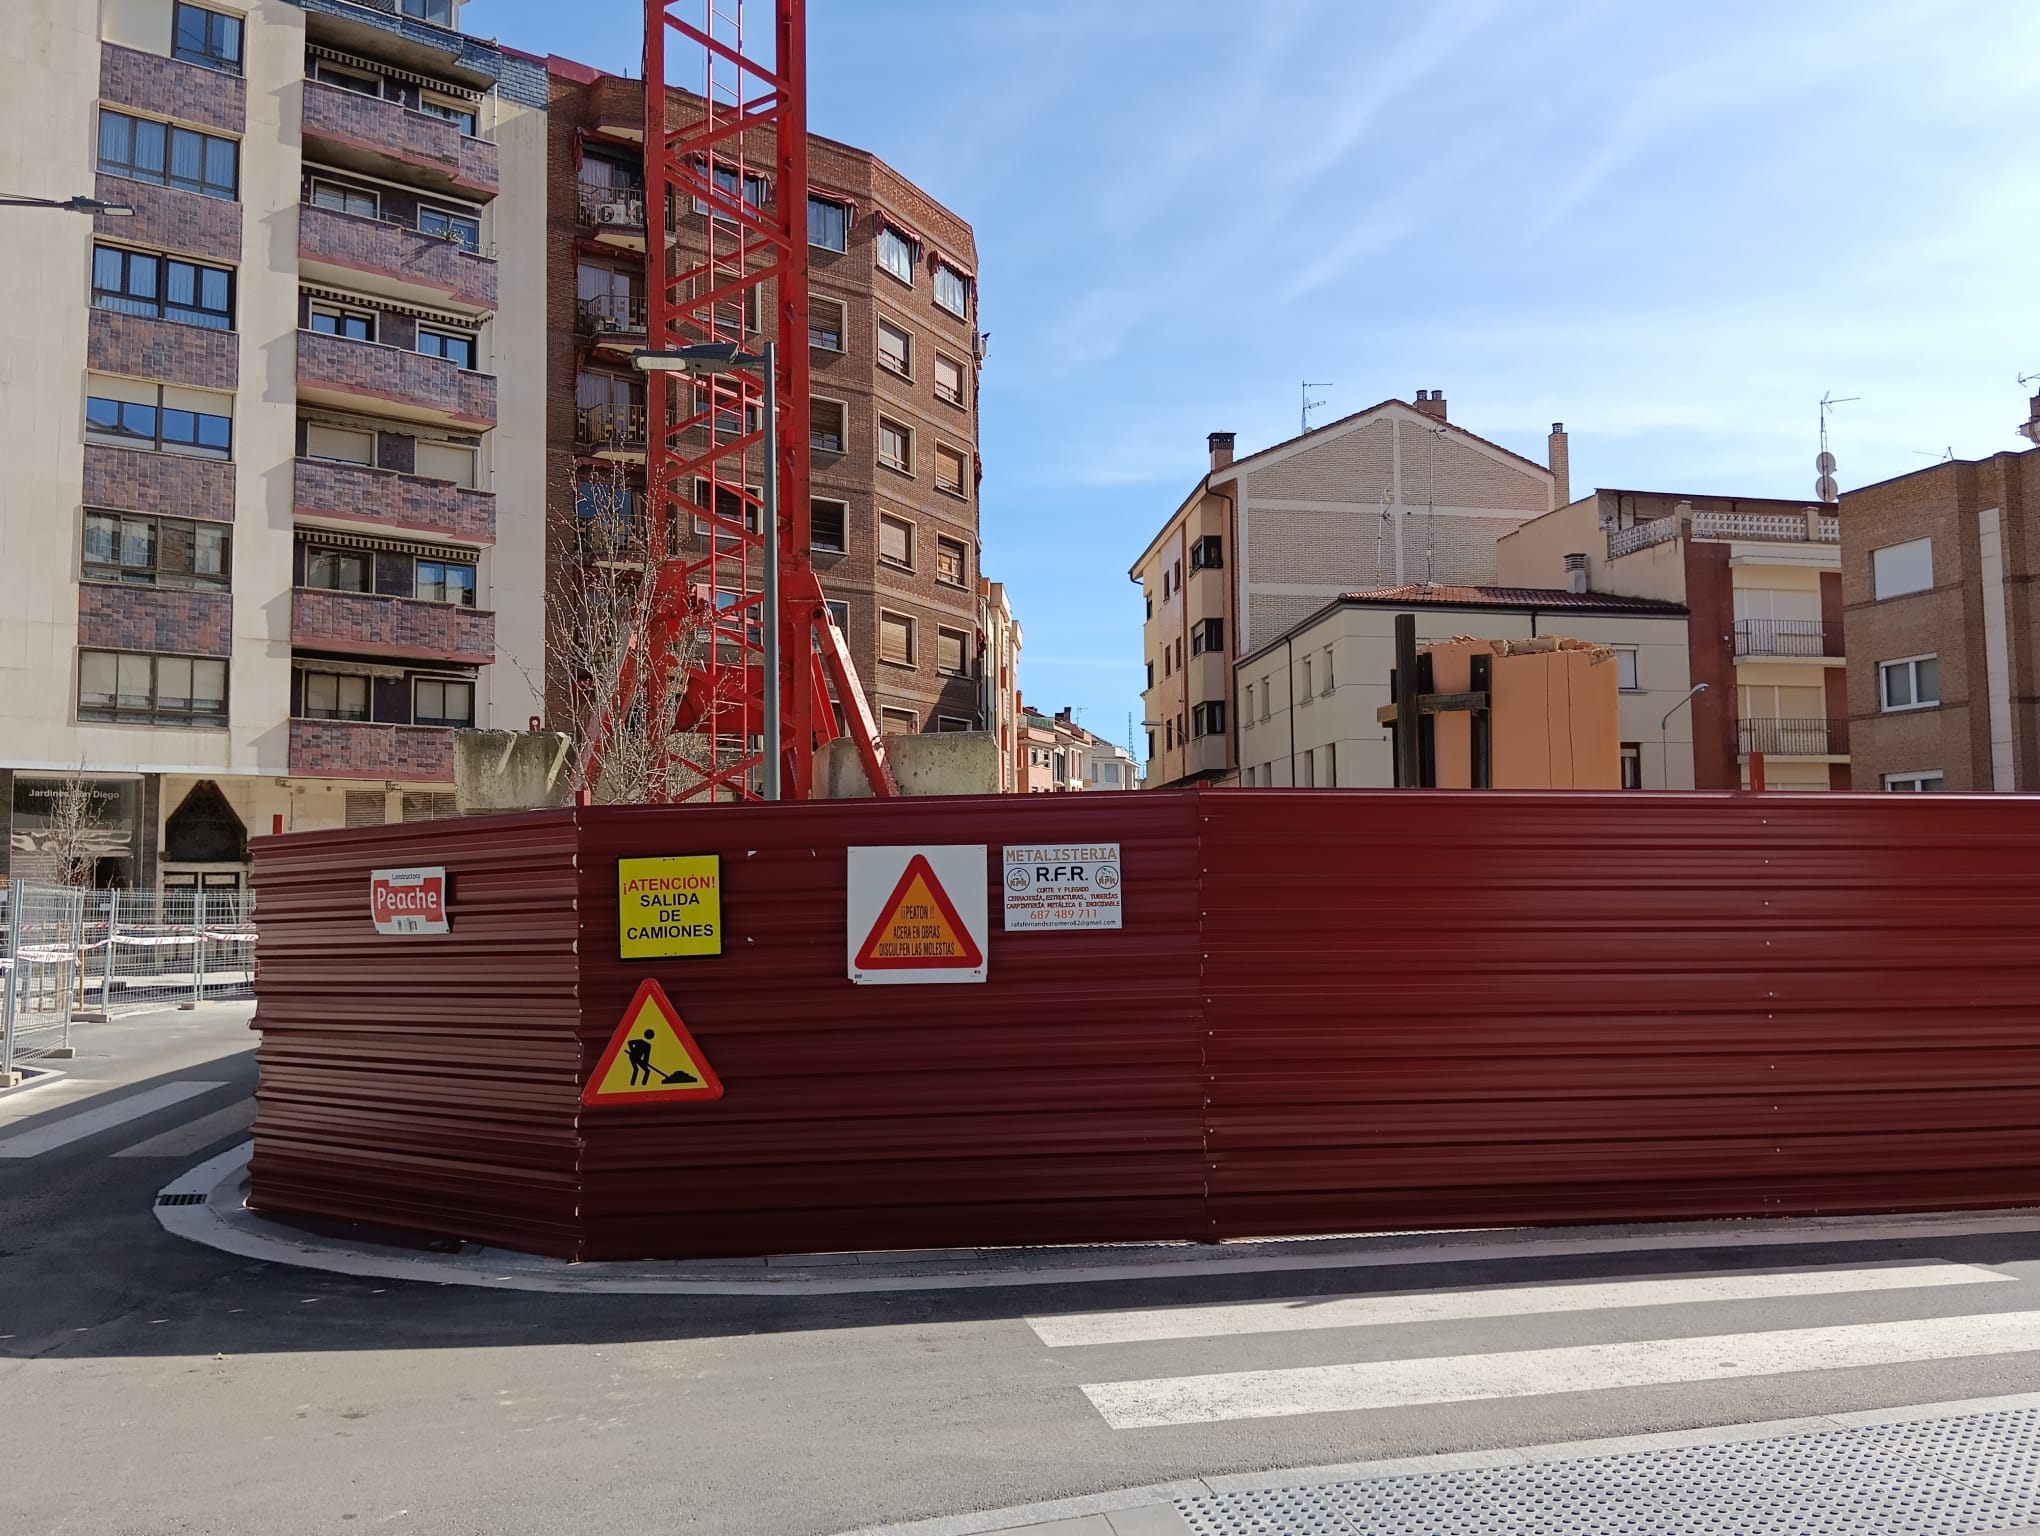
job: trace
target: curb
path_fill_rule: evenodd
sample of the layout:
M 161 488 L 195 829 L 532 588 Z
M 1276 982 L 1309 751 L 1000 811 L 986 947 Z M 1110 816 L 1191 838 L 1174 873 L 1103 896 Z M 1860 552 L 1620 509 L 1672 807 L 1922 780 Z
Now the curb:
M 311 1236 L 245 1207 L 251 1139 L 189 1170 L 158 1192 L 154 1214 L 169 1233 L 237 1256 L 354 1276 L 545 1293 L 792 1297 L 979 1289 L 1478 1262 L 1573 1255 L 1805 1246 L 1842 1242 L 1890 1242 L 2040 1231 L 2040 1210 L 1941 1213 L 1891 1218 L 1827 1217 L 1560 1229 L 1509 1229 L 1300 1239 L 1212 1245 L 1192 1243 L 783 1255 L 746 1260 L 612 1261 L 576 1263 L 472 1244 L 444 1253 Z

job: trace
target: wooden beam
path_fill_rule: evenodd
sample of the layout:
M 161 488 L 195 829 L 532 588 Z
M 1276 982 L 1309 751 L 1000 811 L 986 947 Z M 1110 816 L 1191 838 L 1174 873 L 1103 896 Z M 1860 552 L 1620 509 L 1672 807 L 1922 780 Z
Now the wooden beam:
M 1426 694 L 1417 699 L 1417 711 L 1420 716 L 1463 711 L 1485 713 L 1489 707 L 1489 695 L 1485 690 L 1453 694 Z M 1400 704 L 1390 704 L 1376 708 L 1377 723 L 1393 726 L 1399 718 Z

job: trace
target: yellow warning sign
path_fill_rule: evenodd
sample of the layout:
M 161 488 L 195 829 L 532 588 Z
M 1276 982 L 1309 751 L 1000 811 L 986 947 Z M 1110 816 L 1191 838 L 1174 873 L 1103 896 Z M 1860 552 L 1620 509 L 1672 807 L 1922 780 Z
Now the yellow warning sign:
M 722 948 L 719 857 L 715 855 L 626 858 L 618 861 L 619 921 L 619 953 L 625 959 L 721 954 Z
M 923 851 L 912 851 L 889 895 L 877 906 L 877 918 L 851 959 L 853 976 L 862 971 L 978 970 L 984 964 L 981 947 Z
M 646 1103 L 721 1098 L 722 1083 L 656 979 L 644 979 L 588 1080 L 583 1095 L 583 1104 Z

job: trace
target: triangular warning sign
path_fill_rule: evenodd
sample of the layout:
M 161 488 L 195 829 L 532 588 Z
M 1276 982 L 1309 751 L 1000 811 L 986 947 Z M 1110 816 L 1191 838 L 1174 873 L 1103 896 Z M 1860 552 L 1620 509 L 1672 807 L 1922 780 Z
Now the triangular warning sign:
M 979 946 L 924 855 L 916 852 L 908 861 L 891 895 L 880 906 L 878 919 L 858 951 L 854 964 L 862 970 L 976 969 L 984 962 Z
M 584 1104 L 652 1103 L 721 1098 L 724 1087 L 656 979 L 643 980 L 588 1080 L 583 1095 Z

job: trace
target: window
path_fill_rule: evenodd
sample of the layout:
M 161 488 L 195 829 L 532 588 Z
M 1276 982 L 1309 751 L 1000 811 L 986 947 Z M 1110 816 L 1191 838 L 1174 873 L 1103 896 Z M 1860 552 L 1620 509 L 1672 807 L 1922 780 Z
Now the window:
M 418 229 L 423 233 L 438 236 L 458 245 L 470 253 L 478 253 L 480 244 L 480 223 L 475 216 L 433 208 L 421 208 L 418 215 Z
M 150 395 L 151 402 L 94 395 L 86 400 L 86 440 L 104 444 L 219 458 L 231 456 L 231 419 L 226 413 L 195 409 L 199 403 L 229 405 L 228 399 L 170 386 L 134 385 L 108 380 L 101 387 L 120 388 Z
M 417 332 L 417 350 L 420 354 L 442 358 L 463 369 L 472 370 L 475 365 L 475 338 L 471 335 L 429 329 L 421 325 Z
M 1301 776 L 1299 782 L 1300 787 L 1314 787 L 1316 782 L 1315 767 L 1315 753 L 1313 749 L 1306 749 L 1301 756 Z
M 933 292 L 937 305 L 959 317 L 966 316 L 968 300 L 968 279 L 946 264 L 938 262 L 935 267 Z
M 470 447 L 421 439 L 415 442 L 414 472 L 417 477 L 447 481 L 464 488 L 473 489 L 476 483 L 476 451 Z
M 1165 679 L 1173 673 L 1173 644 L 1165 644 L 1162 652 L 1163 674 Z
M 477 116 L 472 107 L 462 103 L 421 95 L 416 109 L 422 113 L 454 124 L 466 137 L 475 137 L 477 133 Z
M 1201 736 L 1224 733 L 1225 728 L 1225 715 L 1226 707 L 1223 701 L 1211 701 L 1193 706 L 1192 715 L 1194 735 Z
M 906 569 L 913 569 L 913 523 L 885 514 L 879 516 L 879 557 L 882 562 Z
M 355 93 L 377 98 L 383 96 L 383 82 L 380 76 L 359 72 L 339 66 L 321 57 L 313 62 L 312 79 Z
M 809 334 L 810 346 L 815 349 L 839 353 L 846 351 L 844 339 L 846 309 L 843 303 L 825 298 L 810 298 Z
M 878 266 L 911 287 L 917 255 L 915 244 L 890 226 L 881 226 L 876 242 Z
M 414 679 L 413 722 L 418 725 L 464 727 L 472 725 L 474 717 L 474 686 L 472 682 L 425 678 Z
M 1224 644 L 1224 624 L 1222 618 L 1211 618 L 1193 623 L 1191 637 L 1191 654 L 1222 651 Z
M 964 632 L 938 626 L 936 665 L 938 672 L 954 676 L 969 676 L 968 656 L 969 638 Z
M 362 676 L 345 676 L 327 673 L 305 672 L 302 676 L 302 701 L 301 714 L 303 718 L 365 721 L 369 719 L 369 680 Z
M 1183 585 L 1183 570 L 1181 558 L 1173 561 L 1172 571 L 1175 590 L 1180 592 Z
M 1254 767 L 1248 766 L 1243 770 L 1242 781 L 1244 787 L 1254 787 L 1256 780 L 1256 771 Z
M 1930 655 L 1884 663 L 1879 665 L 1881 709 L 1887 712 L 1933 707 L 1940 703 L 1937 656 Z
M 808 201 L 808 236 L 810 245 L 837 252 L 847 251 L 847 234 L 850 222 L 850 211 L 846 204 L 810 195 Z
M 1169 570 L 1165 566 L 1162 577 L 1162 588 L 1161 592 L 1162 600 L 1166 604 L 1169 598 L 1171 590 L 1171 578 Z
M 1323 694 L 1328 695 L 1334 691 L 1333 665 L 1333 647 L 1327 646 L 1323 653 Z
M 934 393 L 938 399 L 959 406 L 963 404 L 963 364 L 937 353 L 934 359 Z
M 880 618 L 880 660 L 904 666 L 914 666 L 916 651 L 915 620 L 909 617 L 881 609 Z
M 810 408 L 810 440 L 813 451 L 840 454 L 846 450 L 846 408 L 843 402 L 811 397 Z
M 832 553 L 843 553 L 846 549 L 847 504 L 842 501 L 811 499 L 811 549 Z
M 1254 723 L 1254 685 L 1250 683 L 1244 686 L 1243 727 L 1250 730 Z M 1150 665 L 1150 680 L 1151 678 L 1151 663 Z
M 1192 570 L 1222 568 L 1222 538 L 1216 534 L 1196 538 L 1190 545 L 1190 565 Z
M 1261 681 L 1261 711 L 1260 718 L 1265 721 L 1271 718 L 1271 701 L 1272 693 L 1270 676 L 1264 676 Z
M 93 305 L 99 308 L 221 330 L 233 329 L 232 273 L 227 270 L 162 256 L 105 245 L 95 245 L 93 256 Z
M 226 726 L 227 664 L 225 660 L 87 650 L 80 653 L 78 716 L 79 720 L 198 726 Z
M 722 197 L 715 206 L 716 216 L 728 222 L 735 222 L 727 210 L 728 205 L 737 201 L 739 194 L 739 170 L 734 164 L 718 161 L 713 166 L 714 183 Z M 743 171 L 741 201 L 752 208 L 762 208 L 768 200 L 768 180 L 763 174 Z M 710 212 L 710 204 L 706 199 L 697 197 L 692 200 L 693 212 L 701 214 Z M 700 174 L 701 164 L 698 160 L 694 163 L 696 174 Z
M 1165 720 L 1164 724 L 1165 732 L 1165 745 L 1172 751 L 1175 745 L 1175 733 L 1173 721 Z
M 903 377 L 911 377 L 911 355 L 912 339 L 909 332 L 882 318 L 877 321 L 877 352 L 880 365 Z
M 969 732 L 976 729 L 975 722 L 969 719 L 951 716 L 936 716 L 936 729 L 938 733 L 956 733 Z
M 1933 583 L 1931 539 L 1922 538 L 1874 550 L 1871 557 L 1875 600 L 1882 600 L 1931 589 Z
M 229 587 L 230 528 L 226 525 L 89 509 L 85 516 L 82 570 L 83 579 L 180 589 L 224 591 Z
M 937 582 L 958 587 L 967 585 L 968 575 L 968 557 L 967 546 L 961 541 L 938 535 L 936 576 Z
M 1068 784 L 1069 778 L 1068 753 L 1063 749 L 1055 749 L 1052 753 L 1052 767 L 1051 771 L 1052 781 L 1057 784 Z
M 346 338 L 373 342 L 375 329 L 375 318 L 373 313 L 349 310 L 326 304 L 313 304 L 309 310 L 309 329 L 318 333 L 342 336 Z
M 1146 691 L 1152 691 L 1155 684 L 1155 663 L 1151 658 L 1146 661 Z
M 379 215 L 379 199 L 376 193 L 321 180 L 313 180 L 311 202 L 317 207 L 373 218 Z
M 1638 649 L 1634 646 L 1615 646 L 1614 649 L 1618 667 L 1618 690 L 1623 691 L 1639 691 L 1638 670 Z
M 913 434 L 911 428 L 882 416 L 878 419 L 878 459 L 881 464 L 907 474 L 913 473 Z
M 359 593 L 373 592 L 373 557 L 367 551 L 307 546 L 304 585 L 312 589 Z
M 451 28 L 454 24 L 452 10 L 453 0 L 401 0 L 399 8 L 403 15 L 428 22 L 443 27 Z
M 826 600 L 824 606 L 838 630 L 847 638 L 849 630 L 849 605 L 847 601 L 839 600 Z
M 1937 792 L 1943 790 L 1944 780 L 1940 770 L 1905 773 L 1886 774 L 1883 779 L 1883 788 L 1888 791 L 1911 792 Z
M 914 734 L 917 729 L 918 717 L 914 711 L 895 707 L 881 707 L 879 714 L 882 734 Z
M 374 463 L 375 435 L 369 431 L 338 428 L 315 423 L 307 423 L 305 457 L 320 460 L 370 466 Z
M 706 477 L 692 480 L 692 500 L 697 508 L 708 509 L 712 490 L 714 513 L 723 523 L 716 535 L 727 547 L 738 541 L 732 525 L 739 525 L 747 532 L 756 534 L 761 527 L 762 489 L 756 486 L 747 486 L 742 493 L 734 486 L 713 484 Z M 694 513 L 692 523 L 695 534 L 705 536 L 711 532 L 711 521 L 704 511 Z
M 1309 703 L 1315 695 L 1312 682 L 1312 662 L 1308 657 L 1301 661 L 1301 680 L 1299 694 L 1300 702 Z
M 448 603 L 465 607 L 474 607 L 476 595 L 476 568 L 473 563 L 420 559 L 415 565 L 414 596 L 421 600 Z
M 963 452 L 938 444 L 934 452 L 934 475 L 936 488 L 948 494 L 967 498 L 968 458 Z
M 103 108 L 99 115 L 98 170 L 104 173 L 200 193 L 231 202 L 238 194 L 238 142 Z
M 234 74 L 241 73 L 243 22 L 237 17 L 208 10 L 178 1 L 173 10 L 173 58 Z
M 1621 743 L 1620 748 L 1620 787 L 1624 789 L 1640 789 L 1642 783 L 1640 743 Z

